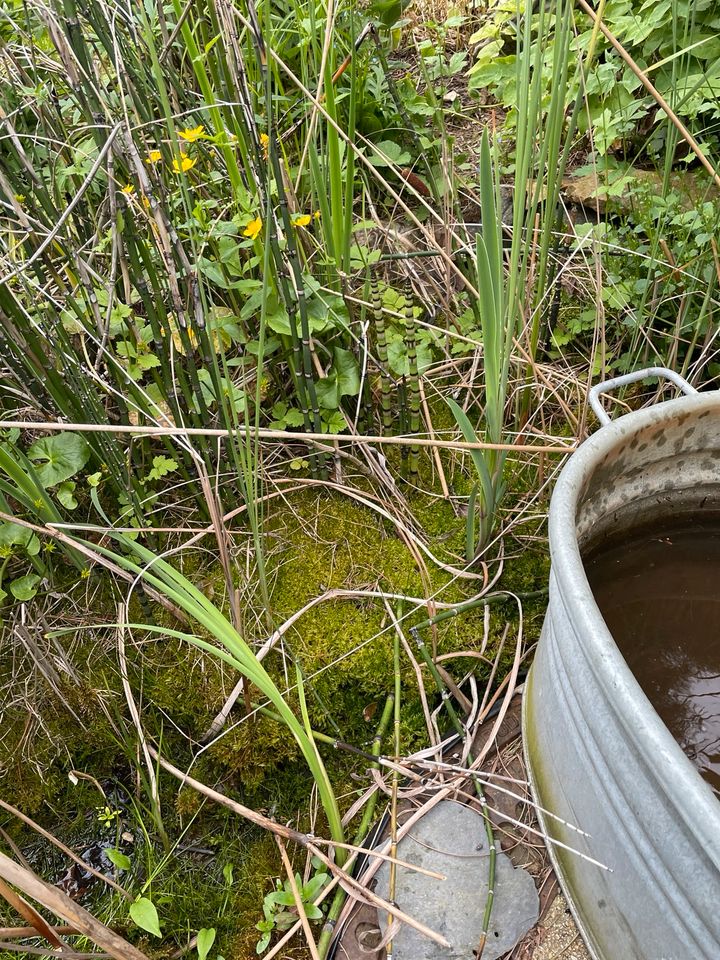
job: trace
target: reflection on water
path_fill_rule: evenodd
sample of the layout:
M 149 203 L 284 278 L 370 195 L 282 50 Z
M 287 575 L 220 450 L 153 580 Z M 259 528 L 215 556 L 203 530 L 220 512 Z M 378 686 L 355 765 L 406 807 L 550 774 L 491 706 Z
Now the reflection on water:
M 623 655 L 654 707 L 689 757 L 720 798 L 720 522 L 716 516 L 711 520 L 684 520 L 682 526 L 666 523 L 632 531 L 621 540 L 599 545 L 584 559 L 586 572 L 600 610 Z

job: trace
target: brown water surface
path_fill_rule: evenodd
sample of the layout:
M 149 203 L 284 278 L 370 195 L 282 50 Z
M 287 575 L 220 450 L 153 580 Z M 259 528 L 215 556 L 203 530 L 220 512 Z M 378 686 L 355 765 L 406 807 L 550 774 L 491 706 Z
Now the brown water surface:
M 720 517 L 707 518 L 683 518 L 631 530 L 622 538 L 597 545 L 584 559 L 587 576 L 601 612 L 619 648 L 644 691 L 681 747 L 720 798 Z

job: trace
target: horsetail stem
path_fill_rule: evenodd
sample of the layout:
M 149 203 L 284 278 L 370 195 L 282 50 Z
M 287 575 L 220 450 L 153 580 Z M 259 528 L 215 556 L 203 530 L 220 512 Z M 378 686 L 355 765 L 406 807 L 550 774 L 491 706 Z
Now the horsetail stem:
M 417 351 L 417 329 L 414 314 L 412 288 L 408 282 L 403 311 L 405 322 L 405 343 L 408 365 L 407 388 L 407 402 L 409 413 L 409 429 L 412 434 L 420 433 L 420 396 Z M 419 446 L 411 446 L 408 459 L 408 470 L 410 478 L 415 478 L 418 472 Z
M 375 323 L 376 351 L 380 367 L 381 405 L 383 429 L 387 435 L 392 431 L 392 384 L 388 375 L 388 356 L 386 332 L 382 302 L 378 280 L 374 273 L 371 272 L 369 290 L 373 316 Z

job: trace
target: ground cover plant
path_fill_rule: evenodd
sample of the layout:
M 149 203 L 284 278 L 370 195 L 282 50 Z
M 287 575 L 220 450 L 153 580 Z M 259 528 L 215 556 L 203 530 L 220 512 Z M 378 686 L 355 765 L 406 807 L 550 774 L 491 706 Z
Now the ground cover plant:
M 0 604 L 0 855 L 3 929 L 28 927 L 0 944 L 9 957 L 21 949 L 132 957 L 327 956 L 350 897 L 376 897 L 351 874 L 358 850 L 387 806 L 395 827 L 400 778 L 451 730 L 467 738 L 495 705 L 505 709 L 542 624 L 548 569 L 544 522 L 551 483 L 565 456 L 594 429 L 585 398 L 593 381 L 641 366 L 668 365 L 705 390 L 716 380 L 718 254 L 717 13 L 707 2 L 536 3 L 502 0 L 480 5 L 279 2 L 130 3 L 4 0 L 0 4 Z M 630 406 L 652 401 L 661 388 L 650 380 L 620 398 Z M 52 911 L 51 922 L 14 892 Z

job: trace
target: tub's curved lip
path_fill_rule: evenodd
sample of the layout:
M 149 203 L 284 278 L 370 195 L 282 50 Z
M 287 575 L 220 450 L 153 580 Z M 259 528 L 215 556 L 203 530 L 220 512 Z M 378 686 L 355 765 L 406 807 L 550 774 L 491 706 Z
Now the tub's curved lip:
M 720 805 L 713 792 L 686 756 L 649 701 L 622 656 L 600 613 L 584 571 L 576 535 L 576 509 L 583 483 L 600 461 L 619 441 L 647 427 L 661 423 L 664 415 L 670 412 L 690 413 L 715 408 L 720 417 L 720 393 L 713 392 L 684 397 L 628 414 L 603 427 L 581 445 L 564 466 L 552 496 L 549 515 L 549 530 L 552 570 L 562 598 L 573 597 L 573 618 L 582 641 L 584 653 L 629 739 L 646 755 L 662 755 L 666 760 L 657 776 L 658 786 L 666 795 L 680 819 L 686 822 L 707 853 L 720 869 Z

